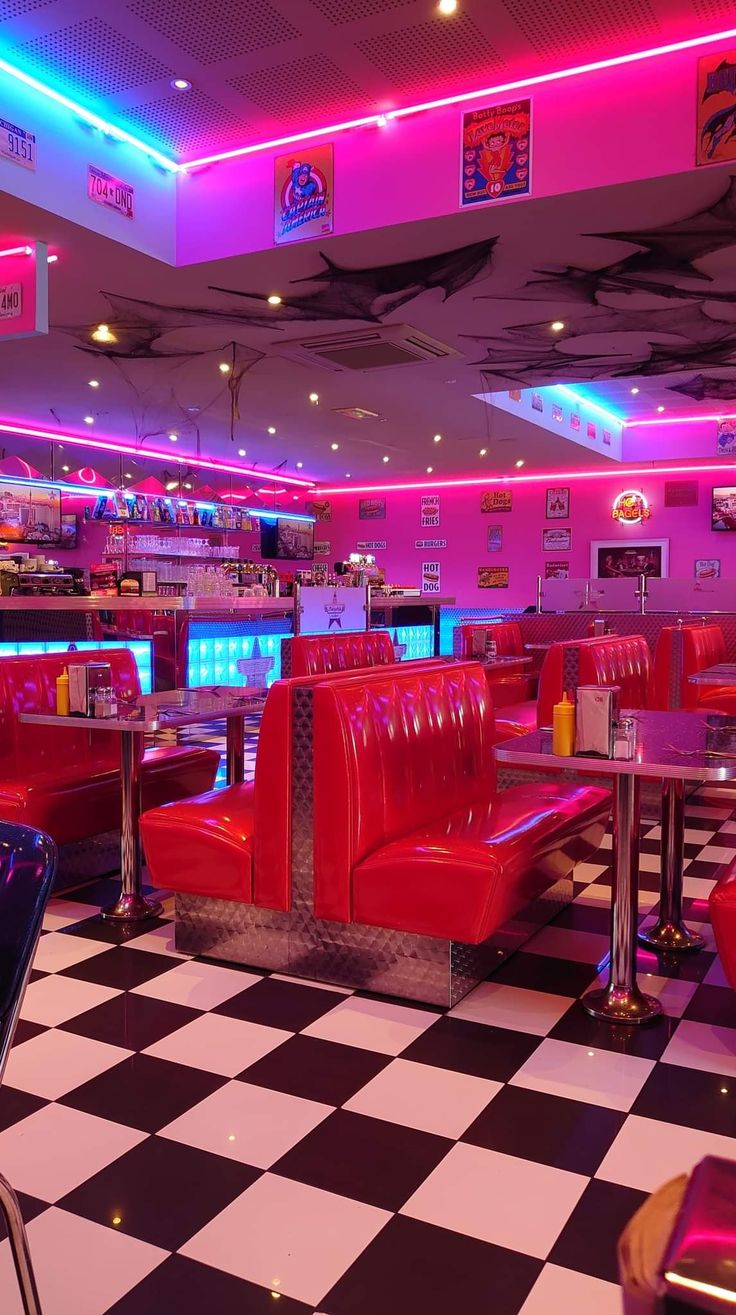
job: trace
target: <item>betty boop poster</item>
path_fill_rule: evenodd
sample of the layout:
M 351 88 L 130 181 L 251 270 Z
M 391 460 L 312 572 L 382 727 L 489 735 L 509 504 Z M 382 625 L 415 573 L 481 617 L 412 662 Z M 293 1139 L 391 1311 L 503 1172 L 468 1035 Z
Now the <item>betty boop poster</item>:
M 306 146 L 301 154 L 278 157 L 275 161 L 275 189 L 274 240 L 277 245 L 321 236 L 333 232 L 333 146 L 329 144 Z
M 467 206 L 530 193 L 531 162 L 531 101 L 526 99 L 491 107 L 464 112 L 462 118 L 461 205 Z

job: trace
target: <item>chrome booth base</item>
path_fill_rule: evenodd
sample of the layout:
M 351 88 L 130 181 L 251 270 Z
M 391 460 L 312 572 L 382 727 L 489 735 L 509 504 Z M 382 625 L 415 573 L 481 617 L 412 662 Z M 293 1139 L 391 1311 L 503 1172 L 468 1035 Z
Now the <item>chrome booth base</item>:
M 289 912 L 272 911 L 238 903 L 184 894 L 176 894 L 175 944 L 176 950 L 304 978 L 451 1008 L 572 900 L 572 881 L 566 877 L 486 941 L 476 945 L 362 925 L 319 920 L 296 908 Z

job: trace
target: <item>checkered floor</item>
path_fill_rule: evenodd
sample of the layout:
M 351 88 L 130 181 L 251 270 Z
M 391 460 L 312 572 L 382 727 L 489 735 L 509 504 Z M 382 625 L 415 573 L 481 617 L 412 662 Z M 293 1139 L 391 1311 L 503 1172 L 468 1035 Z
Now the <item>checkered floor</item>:
M 687 917 L 709 937 L 705 951 L 675 960 L 640 954 L 646 988 L 661 998 L 666 1014 L 640 1031 L 596 1024 L 576 1001 L 596 977 L 607 948 L 610 837 L 596 862 L 578 868 L 575 903 L 450 1014 L 182 957 L 173 950 L 171 912 L 127 938 L 95 915 L 109 882 L 72 891 L 51 902 L 0 1099 L 0 1167 L 21 1192 L 45 1315 L 161 1315 L 165 1312 L 241 1315 L 279 1311 L 284 1315 L 444 1315 L 457 1311 L 492 1311 L 494 1315 L 620 1315 L 614 1241 L 646 1194 L 708 1153 L 736 1156 L 736 995 L 726 986 L 710 937 L 706 898 L 719 868 L 736 853 L 736 794 L 697 795 L 687 810 Z M 659 830 L 643 828 L 640 910 L 648 914 L 656 900 Z M 6 1240 L 0 1244 L 0 1311 L 20 1315 Z

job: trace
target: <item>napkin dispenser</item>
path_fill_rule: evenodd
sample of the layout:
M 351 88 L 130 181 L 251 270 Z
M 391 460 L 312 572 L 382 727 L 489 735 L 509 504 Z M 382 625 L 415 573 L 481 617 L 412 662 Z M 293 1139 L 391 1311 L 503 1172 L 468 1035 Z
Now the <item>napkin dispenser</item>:
M 71 715 L 94 717 L 95 691 L 100 688 L 109 688 L 113 684 L 110 664 L 102 662 L 68 664 L 69 686 L 69 711 Z
M 613 754 L 613 727 L 619 713 L 620 686 L 602 686 L 580 685 L 576 692 L 575 753 L 610 758 Z

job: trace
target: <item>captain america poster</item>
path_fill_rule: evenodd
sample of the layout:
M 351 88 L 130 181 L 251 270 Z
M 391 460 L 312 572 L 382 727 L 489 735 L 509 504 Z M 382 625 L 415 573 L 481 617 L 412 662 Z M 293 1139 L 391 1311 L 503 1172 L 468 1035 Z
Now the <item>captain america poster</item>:
M 462 118 L 461 203 L 462 207 L 529 194 L 531 189 L 531 100 L 526 99 L 464 112 Z
M 328 144 L 306 146 L 302 152 L 276 158 L 274 178 L 274 242 L 278 245 L 327 235 L 333 231 L 333 145 Z

